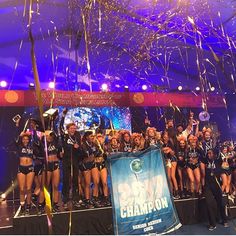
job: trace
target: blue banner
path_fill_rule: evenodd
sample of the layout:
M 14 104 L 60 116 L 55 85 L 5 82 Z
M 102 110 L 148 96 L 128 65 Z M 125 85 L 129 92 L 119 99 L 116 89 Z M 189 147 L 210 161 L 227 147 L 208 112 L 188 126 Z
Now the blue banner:
M 161 151 L 156 148 L 152 147 L 142 152 L 134 153 L 120 153 L 109 156 L 109 167 L 111 176 L 112 190 L 113 216 L 114 233 L 118 235 L 131 234 L 167 233 L 177 229 L 181 226 L 175 208 L 169 189 L 165 168 Z

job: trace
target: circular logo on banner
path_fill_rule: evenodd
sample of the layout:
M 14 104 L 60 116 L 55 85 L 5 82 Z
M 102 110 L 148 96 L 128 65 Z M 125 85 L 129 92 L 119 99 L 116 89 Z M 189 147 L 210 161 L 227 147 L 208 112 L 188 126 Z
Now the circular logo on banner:
M 17 102 L 19 97 L 17 93 L 18 92 L 12 91 L 7 91 L 5 94 L 4 99 L 5 97 L 5 100 L 9 103 L 16 103 Z
M 130 166 L 131 171 L 135 173 L 136 174 L 141 173 L 142 171 L 143 166 L 143 162 L 139 159 L 135 159 L 131 161 Z
M 140 104 L 144 102 L 144 97 L 142 93 L 136 93 L 133 95 L 133 99 L 135 103 Z

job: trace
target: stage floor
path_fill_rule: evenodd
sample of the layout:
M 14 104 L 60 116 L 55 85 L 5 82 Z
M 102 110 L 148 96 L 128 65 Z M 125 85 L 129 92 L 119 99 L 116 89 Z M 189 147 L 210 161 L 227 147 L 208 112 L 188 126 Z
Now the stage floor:
M 72 210 L 71 213 L 68 211 L 63 211 L 53 214 L 53 234 L 68 234 L 69 230 L 71 231 L 71 234 L 113 234 L 112 217 L 112 207 L 102 207 L 104 208 L 86 209 Z M 216 230 L 209 232 L 207 228 L 207 221 L 204 203 L 204 199 L 191 198 L 189 199 L 185 199 L 175 200 L 175 204 L 180 220 L 183 226 L 172 234 L 222 234 L 220 235 L 236 234 L 236 220 L 230 220 L 230 228 L 225 228 L 221 225 L 218 225 Z M 12 201 L 5 201 L 0 204 L 0 234 L 48 234 L 48 228 L 46 215 L 38 216 L 36 208 L 33 209 L 31 216 L 18 216 L 19 211 L 19 201 L 15 201 L 15 205 L 14 207 Z M 236 218 L 236 205 L 231 202 L 229 208 L 229 217 L 232 219 Z M 73 226 L 70 228 L 69 227 L 70 218 Z M 33 231 L 37 228 L 36 232 Z

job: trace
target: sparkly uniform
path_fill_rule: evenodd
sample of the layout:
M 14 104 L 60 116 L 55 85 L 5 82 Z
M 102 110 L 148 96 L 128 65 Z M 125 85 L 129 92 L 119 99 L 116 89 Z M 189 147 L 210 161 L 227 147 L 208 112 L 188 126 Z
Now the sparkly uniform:
M 210 150 L 214 149 L 213 141 L 211 138 L 210 140 L 204 141 L 202 142 L 202 146 L 203 154 L 200 160 L 201 163 L 207 164 L 207 152 Z
M 23 146 L 23 145 L 17 143 L 17 149 L 18 157 L 21 158 L 28 158 L 33 160 L 34 154 L 34 149 L 32 145 L 28 144 L 27 146 Z M 32 164 L 30 165 L 25 166 L 23 165 L 19 165 L 18 168 L 18 173 L 22 173 L 22 174 L 26 175 L 31 172 L 34 172 L 34 165 Z
M 175 153 L 177 160 L 177 166 L 181 168 L 182 168 L 186 167 L 186 163 L 187 153 L 186 149 L 182 149 L 180 148 L 176 151 L 176 155 Z
M 155 138 L 150 138 L 145 141 L 145 146 L 144 144 L 145 148 L 146 149 L 151 146 L 152 146 L 156 147 L 161 148 L 162 144 L 159 140 L 158 142 Z
M 123 152 L 131 152 L 132 151 L 132 147 L 130 142 L 128 143 L 124 141 L 125 142 L 121 143 L 120 151 Z
M 230 167 L 230 161 L 228 153 L 225 154 L 221 152 L 219 154 L 219 158 L 222 162 L 221 167 L 221 172 L 222 174 L 226 174 L 227 176 L 231 175 L 232 171 Z
M 47 142 L 47 146 L 48 162 L 48 166 L 47 171 L 52 172 L 55 170 L 59 169 L 60 167 L 59 160 L 55 161 L 50 161 L 50 156 L 55 156 L 59 157 L 59 154 L 61 150 L 61 148 L 58 143 L 58 142 L 54 140 L 55 141 L 49 142 Z
M 199 167 L 201 158 L 202 158 L 202 151 L 201 153 L 200 149 L 196 148 L 189 148 L 187 152 L 186 166 L 189 168 L 193 170 Z
M 96 144 L 85 141 L 82 145 L 82 161 L 80 163 L 80 167 L 79 167 L 81 171 L 85 171 L 90 170 L 96 167 L 95 162 L 95 158 L 99 157 L 103 154 L 102 153 L 99 149 L 99 148 Z

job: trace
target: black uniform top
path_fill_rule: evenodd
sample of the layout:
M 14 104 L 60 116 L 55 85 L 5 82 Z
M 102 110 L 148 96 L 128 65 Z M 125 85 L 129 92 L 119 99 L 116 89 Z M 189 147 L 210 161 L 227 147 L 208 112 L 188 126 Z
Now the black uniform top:
M 34 158 L 38 155 L 40 146 L 40 141 L 38 137 L 34 135 L 33 134 L 33 138 L 31 134 L 31 136 L 29 136 L 30 141 L 28 145 L 26 146 L 25 147 L 22 143 L 22 137 L 18 137 L 16 141 L 15 139 L 15 144 L 17 148 L 18 157 L 20 158 L 24 157 L 33 159 Z M 18 130 L 17 128 L 17 131 L 19 134 Z
M 175 154 L 177 158 L 177 161 L 180 162 L 185 162 L 187 158 L 187 150 L 184 148 L 179 148 L 181 147 L 177 148 L 176 149 Z
M 188 148 L 187 152 L 186 159 L 187 164 L 194 165 L 198 165 L 200 161 L 202 158 L 203 154 L 200 148 Z
M 205 139 L 202 143 L 202 147 L 205 157 L 207 154 L 208 150 L 210 150 L 214 149 L 213 141 L 211 138 L 209 141 L 205 141 Z
M 205 174 L 206 183 L 208 183 L 212 181 L 212 180 L 215 181 L 215 177 L 216 177 L 218 181 L 219 180 L 221 172 L 221 166 L 222 162 L 219 158 L 215 158 L 212 160 L 211 161 L 208 157 L 206 160 L 206 176 Z
M 144 148 L 146 149 L 151 146 L 155 146 L 159 148 L 163 147 L 162 146 L 162 145 L 161 141 L 159 141 L 154 138 L 150 138 L 145 140 Z
M 86 159 L 89 159 L 92 155 L 95 159 L 95 157 L 99 157 L 103 155 L 102 151 L 99 148 L 95 143 L 90 143 L 86 141 L 84 142 L 83 143 L 81 149 L 81 155 L 82 159 L 86 161 Z
M 220 152 L 218 157 L 221 161 L 221 168 L 225 170 L 229 170 L 230 168 L 230 167 L 232 160 L 228 154 L 229 153 L 225 153 L 225 154 L 221 152 Z
M 123 152 L 131 152 L 132 151 L 132 147 L 131 142 L 128 142 L 128 143 L 124 141 L 124 142 L 121 143 L 120 147 L 120 151 Z
M 205 139 L 202 143 L 202 153 L 203 151 L 202 155 L 203 154 L 201 158 L 201 162 L 205 164 L 206 164 L 207 160 L 206 161 L 207 157 L 207 153 L 209 149 L 210 150 L 215 149 L 213 150 L 218 151 L 218 148 L 214 143 L 212 139 L 211 139 L 207 141 Z
M 61 144 L 60 146 L 57 140 L 53 140 L 52 142 L 47 142 L 47 152 L 48 156 L 49 156 L 57 155 L 57 157 L 62 149 Z
M 109 145 L 107 147 L 107 152 L 108 154 L 112 154 L 120 152 L 120 148 L 119 145 L 114 147 L 115 146 Z
M 17 144 L 17 149 L 19 150 L 17 150 L 19 158 L 20 158 L 24 157 L 33 159 L 34 155 L 34 147 L 33 149 L 32 145 L 28 144 L 27 146 L 22 146 L 24 145 L 20 144 L 18 146 Z
M 171 148 L 174 152 L 174 147 L 171 141 L 166 142 L 168 143 L 163 143 L 162 146 L 162 148 L 167 147 Z M 174 156 L 170 154 L 172 153 L 163 153 L 164 158 L 166 159 L 170 159 Z

